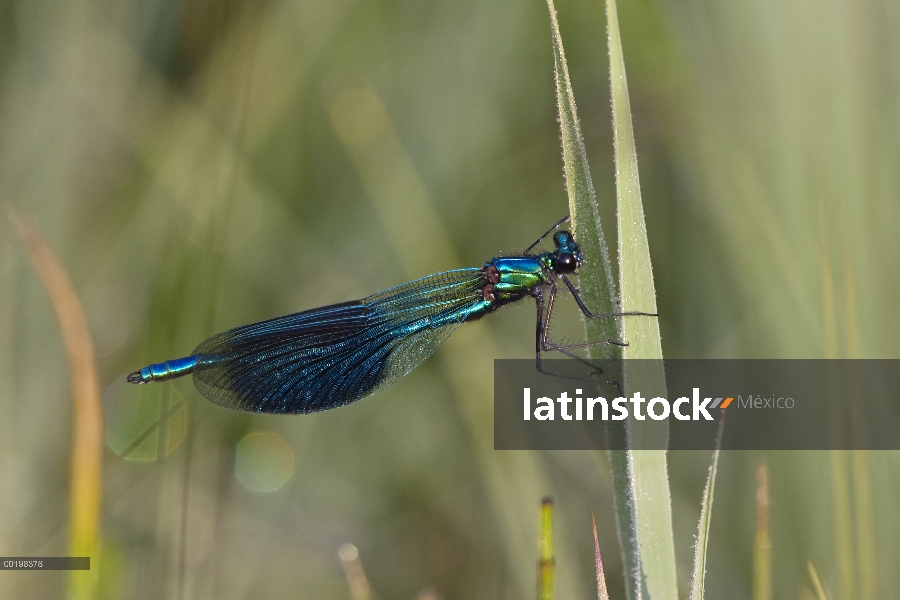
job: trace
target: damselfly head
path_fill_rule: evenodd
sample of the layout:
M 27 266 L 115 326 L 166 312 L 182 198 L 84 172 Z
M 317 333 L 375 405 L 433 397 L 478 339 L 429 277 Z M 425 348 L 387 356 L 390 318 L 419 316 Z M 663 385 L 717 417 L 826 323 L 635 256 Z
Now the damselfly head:
M 557 273 L 562 274 L 570 274 L 575 272 L 582 262 L 582 254 L 571 233 L 565 230 L 560 230 L 554 236 L 554 242 L 557 248 L 550 256 L 552 269 Z

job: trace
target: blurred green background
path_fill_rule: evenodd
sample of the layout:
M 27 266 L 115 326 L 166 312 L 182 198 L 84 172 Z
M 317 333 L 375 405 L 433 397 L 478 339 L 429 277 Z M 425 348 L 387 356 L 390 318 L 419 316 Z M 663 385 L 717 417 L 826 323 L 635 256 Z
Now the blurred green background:
M 522 305 L 460 328 L 434 357 L 395 386 L 352 407 L 303 417 L 249 416 L 212 406 L 186 381 L 140 388 L 124 385 L 125 374 L 150 362 L 187 355 L 203 338 L 232 326 L 367 295 L 425 274 L 484 263 L 490 257 L 523 249 L 566 212 L 547 8 L 541 1 L 301 0 L 254 2 L 219 0 L 2 1 L 0 5 L 0 204 L 36 220 L 70 275 L 86 312 L 97 356 L 108 430 L 103 476 L 102 555 L 94 560 L 103 598 L 351 598 L 337 548 L 354 542 L 375 594 L 382 598 L 528 598 L 534 595 L 539 498 L 555 497 L 558 598 L 589 598 L 595 595 L 590 515 L 595 513 L 613 598 L 623 597 L 605 454 L 582 452 L 496 452 L 492 450 L 492 359 L 532 357 L 534 308 Z M 666 357 L 900 357 L 900 5 L 893 0 L 623 1 L 619 9 Z M 900 464 L 897 453 L 747 453 L 722 456 L 709 547 L 708 598 L 750 598 L 758 464 L 766 460 L 770 475 L 773 582 L 776 597 L 811 597 L 807 561 L 812 560 L 832 598 L 890 598 L 900 589 Z M 62 339 L 48 298 L 5 218 L 0 233 L 0 555 L 66 554 L 71 387 Z M 556 6 L 595 182 L 612 241 L 614 184 L 603 3 L 561 0 Z M 676 551 L 685 590 L 709 453 L 670 453 Z M 2 598 L 64 597 L 65 573 L 2 572 Z M 149 431 L 160 404 L 172 410 Z

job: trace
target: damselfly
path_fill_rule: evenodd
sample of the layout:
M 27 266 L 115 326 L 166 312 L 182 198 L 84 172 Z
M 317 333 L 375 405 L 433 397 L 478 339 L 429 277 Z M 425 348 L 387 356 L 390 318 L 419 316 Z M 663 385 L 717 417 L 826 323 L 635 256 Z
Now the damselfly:
M 573 295 L 581 312 L 590 319 L 632 315 L 657 316 L 647 313 L 592 314 L 567 276 L 575 273 L 584 258 L 572 234 L 564 229 L 553 234 L 555 250 L 532 255 L 531 250 L 566 221 L 565 217 L 520 255 L 491 259 L 483 267 L 454 270 L 432 275 L 362 299 L 318 308 L 228 330 L 201 343 L 190 356 L 145 367 L 128 375 L 128 382 L 140 384 L 171 379 L 191 374 L 200 393 L 212 402 L 229 408 L 262 413 L 311 413 L 345 405 L 382 390 L 413 370 L 435 351 L 461 323 L 476 320 L 508 304 L 533 296 L 537 305 L 536 344 L 536 368 L 542 373 L 541 352 L 558 351 L 578 360 L 572 349 L 584 345 L 556 345 L 548 339 L 548 327 L 557 290 L 557 280 L 561 280 Z M 615 340 L 606 340 L 610 344 L 625 344 Z

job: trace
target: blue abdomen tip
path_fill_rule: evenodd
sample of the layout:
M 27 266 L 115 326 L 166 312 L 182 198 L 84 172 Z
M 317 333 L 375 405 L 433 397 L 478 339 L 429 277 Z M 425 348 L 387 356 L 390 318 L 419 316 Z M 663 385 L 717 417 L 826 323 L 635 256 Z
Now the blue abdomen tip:
M 144 384 L 154 381 L 162 381 L 179 377 L 191 373 L 199 360 L 196 356 L 191 356 L 172 360 L 161 363 L 149 365 L 128 375 L 127 381 L 136 384 Z

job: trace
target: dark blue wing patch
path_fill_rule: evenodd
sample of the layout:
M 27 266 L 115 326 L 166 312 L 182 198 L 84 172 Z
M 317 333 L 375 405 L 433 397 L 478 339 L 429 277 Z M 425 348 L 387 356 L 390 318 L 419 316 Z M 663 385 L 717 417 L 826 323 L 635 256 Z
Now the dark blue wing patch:
M 369 395 L 395 381 L 416 367 L 440 345 L 458 325 L 479 310 L 484 303 L 481 291 L 483 276 L 480 269 L 464 269 L 431 276 L 377 294 L 366 299 L 323 307 L 229 330 L 206 340 L 193 353 L 199 359 L 193 374 L 196 387 L 207 399 L 225 407 L 253 412 L 276 413 L 311 413 L 344 405 Z

